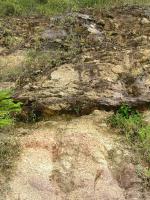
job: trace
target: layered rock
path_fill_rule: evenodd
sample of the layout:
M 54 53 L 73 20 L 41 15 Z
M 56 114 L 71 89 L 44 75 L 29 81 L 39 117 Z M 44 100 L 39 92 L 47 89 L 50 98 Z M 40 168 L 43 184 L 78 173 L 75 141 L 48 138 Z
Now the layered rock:
M 135 106 L 149 103 L 150 99 L 150 80 L 149 76 L 150 66 L 150 48 L 150 25 L 149 12 L 148 8 L 130 7 L 125 7 L 117 9 L 113 9 L 109 12 L 88 11 L 88 15 L 83 12 L 83 14 L 74 13 L 74 14 L 52 19 L 50 29 L 43 32 L 42 37 L 44 48 L 53 50 L 57 52 L 57 48 L 63 50 L 67 53 L 69 51 L 76 51 L 76 55 L 73 56 L 72 59 L 64 61 L 66 64 L 56 66 L 52 68 L 42 69 L 37 75 L 35 72 L 22 76 L 17 85 L 18 88 L 16 94 L 17 99 L 28 102 L 36 102 L 44 107 L 49 108 L 50 111 L 69 111 L 73 109 L 86 110 L 93 108 L 93 107 L 98 108 L 103 106 L 114 107 L 123 103 L 127 103 Z

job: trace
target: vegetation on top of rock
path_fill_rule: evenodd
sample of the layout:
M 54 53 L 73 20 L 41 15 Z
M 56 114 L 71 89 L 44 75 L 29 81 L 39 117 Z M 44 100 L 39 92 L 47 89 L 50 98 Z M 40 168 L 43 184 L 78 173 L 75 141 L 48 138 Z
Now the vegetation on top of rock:
M 20 112 L 21 110 L 21 103 L 15 103 L 11 97 L 11 92 L 9 91 L 0 91 L 0 128 L 1 128 L 8 125 L 12 124 L 14 120 L 14 116 L 13 118 L 14 113 Z
M 110 120 L 111 124 L 112 127 L 116 127 L 120 129 L 122 133 L 129 134 L 132 136 L 135 135 L 133 134 L 137 131 L 137 127 L 138 129 L 143 126 L 141 114 L 127 105 L 122 105 L 116 112 L 113 116 L 111 116 L 109 120 Z
M 1 17 L 0 22 L 0 81 L 6 88 L 8 83 L 12 85 L 14 82 L 16 94 L 15 97 L 20 101 L 24 102 L 24 109 L 21 113 L 20 120 L 27 122 L 36 122 L 42 119 L 47 120 L 49 116 L 65 113 L 75 113 L 78 115 L 86 114 L 96 109 L 109 109 L 117 107 L 125 102 L 133 106 L 149 105 L 150 99 L 149 88 L 150 82 L 149 78 L 150 58 L 150 39 L 149 35 L 150 31 L 150 10 L 145 7 L 136 6 L 116 7 L 109 10 L 87 9 L 83 9 L 82 12 L 71 12 L 69 11 L 83 7 L 88 7 L 109 5 L 113 2 L 115 4 L 122 1 L 112 0 L 19 0 L 8 0 L 4 1 L 0 0 L 0 15 L 6 16 L 17 15 L 17 17 Z M 140 152 L 147 161 L 145 165 L 150 167 L 150 126 L 145 123 L 141 114 L 134 109 L 126 105 L 122 105 L 119 109 L 109 120 L 111 126 L 116 128 L 125 135 L 136 151 Z M 10 92 L 0 91 L 0 130 L 2 133 L 0 136 L 0 173 L 4 174 L 8 173 L 14 164 L 14 159 L 19 155 L 20 147 L 12 130 L 10 132 L 11 136 L 6 130 L 10 127 L 1 128 L 14 122 L 14 113 L 19 112 L 21 105 L 12 101 Z M 64 148 L 66 152 L 72 152 L 74 146 L 75 158 L 73 162 L 77 164 L 78 169 L 78 162 L 76 162 L 76 155 L 84 162 L 84 157 L 80 156 L 76 150 L 80 149 L 83 156 L 82 148 L 86 147 L 84 139 L 84 134 L 86 139 L 88 131 L 96 136 L 112 130 L 104 124 L 101 118 L 101 113 L 91 115 L 92 124 L 89 125 L 88 117 L 85 116 L 85 122 L 88 126 L 77 127 L 77 119 L 70 125 L 64 126 L 63 137 L 67 132 L 67 127 L 72 128 L 74 137 L 67 134 L 62 141 L 60 130 L 61 124 L 58 123 L 58 135 L 56 131 L 52 130 L 57 136 L 53 138 L 58 144 L 58 148 Z M 43 141 L 36 132 L 35 136 L 36 148 L 38 145 L 36 139 L 39 139 L 39 146 L 41 152 L 41 144 L 44 143 L 44 148 L 53 147 L 52 143 L 45 144 L 45 134 L 42 133 Z M 69 179 L 65 185 L 66 178 L 62 178 L 63 191 L 67 192 L 70 191 L 70 176 L 73 167 L 71 167 L 69 175 L 67 167 L 67 175 Z M 93 150 L 85 148 L 85 157 L 92 155 L 92 160 L 97 159 L 97 151 L 98 153 L 98 158 L 103 147 L 104 140 L 99 150 L 95 149 L 96 157 L 93 159 L 93 155 L 87 154 L 87 149 L 89 153 Z M 66 14 L 54 17 L 36 16 L 38 14 L 42 14 L 46 15 L 63 12 L 67 10 Z M 54 169 L 54 179 L 61 176 Z M 86 145 L 90 147 L 92 143 L 91 136 Z M 147 167 L 145 173 L 148 178 L 150 173 Z M 93 124 L 97 124 L 93 130 L 89 128 Z M 122 154 L 127 155 L 122 145 Z M 28 17 L 18 17 L 18 15 L 28 15 Z M 101 138 L 95 143 L 100 145 Z M 47 141 L 52 141 L 50 134 Z M 96 123 L 92 123 L 95 115 Z M 78 133 L 80 137 L 74 133 L 74 129 Z M 54 152 L 53 159 L 55 163 L 55 150 Z M 106 138 L 109 147 L 110 140 Z M 73 182 L 73 192 L 76 185 Z M 67 143 L 70 148 L 65 149 Z M 50 133 L 52 127 L 50 122 Z M 33 157 L 29 154 L 31 161 Z M 112 181 L 110 175 L 108 180 Z M 44 123 L 44 127 L 49 122 Z M 97 185 L 97 175 L 95 181 Z M 58 155 L 58 164 L 60 159 Z M 82 143 L 75 139 L 79 139 Z M 101 128 L 99 131 L 100 122 Z
M 76 10 L 83 7 L 108 7 L 112 5 L 123 5 L 128 3 L 131 4 L 149 4 L 149 0 L 126 0 L 125 2 L 121 0 L 74 0 L 27 0 L 17 0 L 19 1 L 13 0 L 0 0 L 0 15 L 22 15 L 39 14 L 43 14 L 45 15 L 63 12 L 67 10 Z
M 136 151 L 140 152 L 144 159 L 146 159 L 149 167 L 150 163 L 150 125 L 146 124 L 143 119 L 141 114 L 139 112 L 127 105 L 122 105 L 116 112 L 116 113 L 111 116 L 108 120 L 111 126 L 116 128 L 120 130 L 119 131 L 126 135 L 127 138 L 131 143 Z
M 25 64 L 23 75 L 17 75 L 17 96 L 18 100 L 25 101 L 28 99 L 35 101 L 48 107 L 48 108 L 59 112 L 63 110 L 67 111 L 71 109 L 78 101 L 78 105 L 85 110 L 89 110 L 89 108 L 110 107 L 118 106 L 123 102 L 135 106 L 148 104 L 150 99 L 149 88 L 149 57 L 150 53 L 149 46 L 149 31 L 150 33 L 149 7 L 132 6 L 120 7 L 108 10 L 98 11 L 95 9 L 86 9 L 79 13 L 74 12 L 59 16 L 55 16 L 50 19 L 42 17 L 24 18 L 14 22 L 15 17 L 11 19 L 8 27 L 8 20 L 4 19 L 0 43 L 5 46 L 7 40 L 5 36 L 5 29 L 9 28 L 14 37 L 23 37 L 21 44 L 15 48 L 26 51 L 29 50 L 27 61 Z M 11 44 L 2 51 L 2 56 L 7 58 L 4 53 L 12 53 Z M 147 24 L 141 25 L 146 18 Z M 21 30 L 19 35 L 17 29 Z M 9 76 L 6 80 L 10 81 Z M 13 29 L 11 24 L 14 24 Z

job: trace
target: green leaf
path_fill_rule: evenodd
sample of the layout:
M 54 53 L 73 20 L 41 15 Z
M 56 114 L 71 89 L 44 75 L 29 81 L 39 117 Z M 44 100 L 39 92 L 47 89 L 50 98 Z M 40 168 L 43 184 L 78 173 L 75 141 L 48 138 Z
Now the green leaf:
M 0 93 L 0 128 L 5 127 L 3 126 L 7 126 L 13 123 L 14 119 L 14 117 L 12 117 L 14 113 L 17 113 L 21 111 L 21 103 L 19 102 L 20 103 L 15 103 L 11 97 L 11 93 L 13 93 L 9 90 L 1 90 Z

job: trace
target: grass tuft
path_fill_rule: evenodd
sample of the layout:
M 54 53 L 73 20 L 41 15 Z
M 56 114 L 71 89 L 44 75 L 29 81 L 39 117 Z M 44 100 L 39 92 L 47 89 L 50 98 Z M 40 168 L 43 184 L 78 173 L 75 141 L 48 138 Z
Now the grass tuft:
M 132 145 L 137 152 L 140 152 L 141 158 L 144 158 L 150 167 L 150 125 L 146 124 L 143 119 L 141 114 L 139 112 L 132 108 L 127 105 L 122 105 L 108 120 L 109 124 L 113 127 L 118 129 L 122 134 L 125 134 L 127 139 Z

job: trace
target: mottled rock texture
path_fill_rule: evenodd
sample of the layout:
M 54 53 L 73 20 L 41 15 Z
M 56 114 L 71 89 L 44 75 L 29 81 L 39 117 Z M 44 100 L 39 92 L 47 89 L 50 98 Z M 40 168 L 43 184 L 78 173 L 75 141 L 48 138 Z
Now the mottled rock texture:
M 14 175 L 8 185 L 8 191 L 4 198 L 0 196 L 1 200 L 126 200 L 149 200 L 150 196 L 149 192 L 144 190 L 144 186 L 141 181 L 137 176 L 131 153 L 126 145 L 121 143 L 120 136 L 116 134 L 114 130 L 107 126 L 106 121 L 110 114 L 104 111 L 95 110 L 92 114 L 91 110 L 116 107 L 125 102 L 131 105 L 136 106 L 149 104 L 150 98 L 150 9 L 136 6 L 132 7 L 128 6 L 104 11 L 100 11 L 95 9 L 83 10 L 79 13 L 72 13 L 51 18 L 37 17 L 32 17 L 20 19 L 13 18 L 5 21 L 0 28 L 0 45 L 4 47 L 0 51 L 0 68 L 1 72 L 0 89 L 15 88 L 15 93 L 14 98 L 23 102 L 25 106 L 21 118 L 29 118 L 40 117 L 41 113 L 45 116 L 54 115 L 48 122 L 40 122 L 34 126 L 30 126 L 25 130 L 19 130 L 24 135 L 21 140 L 23 150 Z M 13 45 L 11 43 L 7 44 L 7 38 L 5 32 L 12 23 L 12 31 L 15 41 Z M 68 118 L 54 114 L 71 112 L 79 114 L 88 113 L 89 115 Z M 29 63 L 23 62 L 27 59 L 25 52 L 32 49 L 36 51 L 31 56 L 35 62 L 29 59 Z M 22 71 L 12 76 L 6 76 L 11 68 L 16 72 L 21 67 Z M 37 54 L 40 54 L 42 62 L 35 59 Z M 48 57 L 48 62 L 43 59 L 44 52 Z M 145 119 L 150 119 L 148 114 Z M 15 65 L 12 68 L 12 61 Z
M 22 139 L 22 143 L 23 151 L 15 174 L 10 184 L 10 191 L 5 199 L 10 200 L 53 200 L 57 199 L 62 200 L 134 200 L 145 200 L 145 195 L 146 195 L 142 189 L 142 182 L 139 180 L 135 171 L 135 166 L 130 163 L 132 156 L 125 144 L 116 141 L 120 138 L 111 131 L 105 122 L 110 113 L 98 111 L 94 111 L 92 114 L 78 118 L 74 118 L 67 120 L 63 117 L 58 117 L 50 121 L 44 122 L 40 122 L 36 129 L 28 130 L 28 134 Z M 118 152 L 118 150 L 123 151 L 117 156 L 121 159 L 119 163 L 114 162 L 112 163 L 113 157 L 110 158 L 109 151 Z M 120 169 L 118 171 L 118 165 Z
M 71 51 L 75 51 L 76 52 L 72 59 L 64 61 L 64 65 L 59 65 L 52 68 L 42 69 L 39 73 L 35 74 L 25 75 L 18 81 L 17 98 L 23 101 L 36 102 L 47 107 L 51 111 L 68 111 L 78 106 L 80 110 L 87 110 L 94 107 L 98 108 L 102 106 L 109 106 L 107 107 L 117 106 L 124 102 L 133 105 L 147 104 L 150 100 L 150 78 L 149 74 L 150 70 L 150 20 L 148 8 L 132 7 L 125 7 L 121 8 L 116 8 L 109 11 L 102 12 L 94 10 L 84 12 L 81 14 L 75 13 L 66 15 L 59 18 L 53 18 L 50 22 L 50 28 L 41 34 L 45 50 L 52 49 L 57 52 L 57 48 L 63 48 L 64 52 Z

